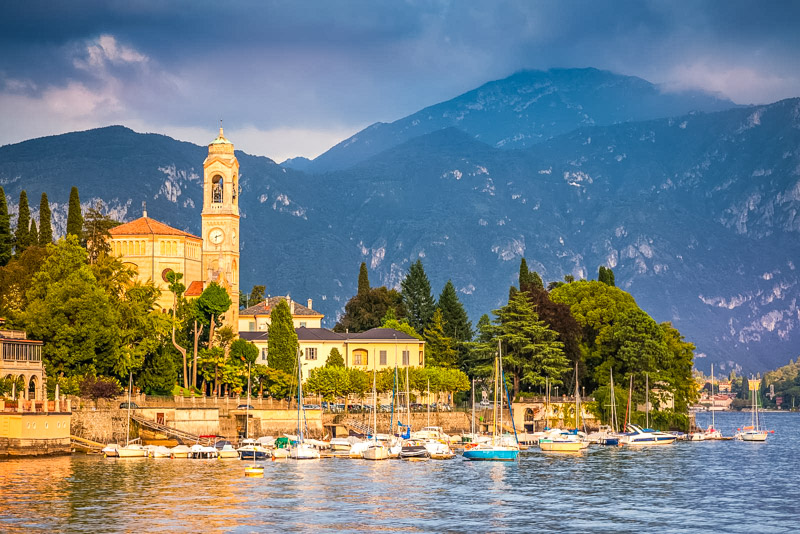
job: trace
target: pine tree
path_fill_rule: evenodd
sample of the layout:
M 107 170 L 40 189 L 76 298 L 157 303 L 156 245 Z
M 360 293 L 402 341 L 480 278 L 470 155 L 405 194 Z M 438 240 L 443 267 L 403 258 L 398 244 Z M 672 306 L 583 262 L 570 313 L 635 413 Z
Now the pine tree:
M 0 187 L 0 267 L 8 264 L 12 256 L 13 248 L 13 237 L 10 228 L 10 217 L 8 213 L 7 203 L 5 193 L 2 187 Z
M 20 194 L 19 206 L 17 223 L 17 227 L 15 233 L 15 256 L 19 257 L 22 253 L 30 244 L 30 213 L 26 191 L 22 190 Z
M 431 286 L 423 267 L 421 260 L 418 259 L 414 264 L 412 264 L 407 275 L 401 284 L 401 291 L 403 302 L 406 308 L 406 315 L 410 324 L 416 331 L 421 332 L 425 330 L 429 325 L 433 316 L 435 307 L 435 303 L 431 293 Z
M 142 372 L 136 380 L 138 386 L 142 388 L 147 395 L 170 395 L 177 383 L 177 367 L 173 358 L 166 346 L 159 348 L 155 354 L 151 354 L 146 357 L 146 362 Z
M 365 262 L 362 262 L 360 268 L 358 280 L 358 288 L 357 295 L 361 296 L 369 293 L 370 287 L 367 268 Z
M 442 315 L 442 311 L 437 307 L 432 318 L 430 327 L 425 330 L 424 335 L 426 342 L 426 362 L 429 366 L 448 368 L 455 368 L 457 361 L 457 353 L 454 347 L 454 340 L 445 334 L 445 324 Z
M 34 246 L 38 245 L 39 241 L 39 233 L 37 227 L 36 221 L 32 218 L 29 233 L 29 237 L 30 245 Z
M 39 217 L 39 245 L 44 246 L 53 242 L 53 232 L 51 222 L 51 212 L 47 195 L 43 192 L 40 200 Z
M 83 240 L 83 218 L 81 210 L 80 201 L 77 187 L 73 186 L 70 193 L 67 221 L 66 232 L 67 235 L 75 235 L 81 243 Z
M 345 363 L 343 358 L 341 354 L 336 347 L 333 347 L 330 352 L 325 364 L 325 367 L 345 367 Z
M 543 281 L 538 272 L 532 271 L 530 274 L 531 286 L 537 289 L 543 290 L 544 286 Z
M 610 286 L 615 286 L 615 282 L 613 270 L 604 266 L 600 266 L 598 272 L 598 281 L 602 282 Z
M 445 333 L 456 340 L 462 342 L 470 341 L 473 336 L 472 325 L 463 306 L 458 297 L 454 286 L 449 279 L 443 289 L 438 301 L 438 307 L 441 311 L 442 317 L 445 324 Z
M 271 310 L 268 334 L 268 349 L 269 367 L 291 374 L 296 372 L 298 340 L 294 327 L 291 312 L 286 300 L 281 299 L 277 305 Z

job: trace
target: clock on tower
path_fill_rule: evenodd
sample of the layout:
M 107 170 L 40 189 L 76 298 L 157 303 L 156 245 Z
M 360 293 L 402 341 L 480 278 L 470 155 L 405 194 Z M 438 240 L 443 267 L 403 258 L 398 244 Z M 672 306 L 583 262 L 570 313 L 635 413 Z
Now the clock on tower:
M 203 271 L 206 285 L 215 281 L 226 289 L 232 301 L 231 307 L 224 317 L 224 323 L 238 332 L 239 266 L 239 249 L 237 237 L 239 228 L 238 194 L 239 190 L 239 165 L 234 153 L 234 145 L 224 137 L 222 128 L 220 128 L 219 135 L 208 147 L 208 156 L 204 162 L 204 190 L 202 216 L 203 258 Z

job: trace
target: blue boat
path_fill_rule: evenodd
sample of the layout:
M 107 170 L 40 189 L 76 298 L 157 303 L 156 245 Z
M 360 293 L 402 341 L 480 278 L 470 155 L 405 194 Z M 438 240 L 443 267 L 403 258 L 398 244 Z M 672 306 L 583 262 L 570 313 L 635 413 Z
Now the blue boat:
M 512 447 L 486 445 L 463 451 L 463 455 L 464 459 L 474 461 L 512 461 L 516 460 L 519 454 L 519 449 Z

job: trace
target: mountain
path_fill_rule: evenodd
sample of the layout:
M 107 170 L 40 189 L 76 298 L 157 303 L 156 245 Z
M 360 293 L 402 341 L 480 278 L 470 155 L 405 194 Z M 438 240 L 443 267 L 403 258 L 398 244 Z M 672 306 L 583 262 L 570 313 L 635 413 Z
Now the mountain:
M 457 127 L 485 143 L 498 148 L 511 149 L 523 148 L 584 126 L 604 125 L 683 115 L 691 111 L 716 111 L 736 107 L 731 101 L 696 91 L 666 92 L 657 86 L 640 78 L 588 68 L 584 69 L 554 69 L 546 71 L 522 71 L 502 80 L 491 82 L 448 101 L 427 108 L 389 124 L 376 123 L 338 144 L 301 168 L 290 164 L 285 166 L 316 173 L 345 169 L 372 156 L 416 137 L 449 127 Z
M 671 321 L 697 348 L 697 365 L 754 372 L 774 368 L 799 355 L 800 325 L 798 262 L 800 242 L 800 98 L 768 105 L 642 121 L 584 126 L 521 149 L 501 149 L 485 143 L 458 128 L 443 128 L 408 140 L 343 170 L 318 176 L 287 169 L 266 158 L 237 153 L 241 167 L 242 288 L 265 283 L 269 295 L 290 293 L 298 299 L 312 298 L 329 326 L 355 291 L 359 264 L 366 260 L 372 284 L 397 286 L 412 262 L 422 258 L 436 295 L 451 278 L 473 321 L 501 305 L 516 277 L 521 256 L 548 282 L 568 274 L 595 279 L 599 264 L 613 267 L 618 285 L 629 291 L 657 321 Z M 20 190 L 25 187 L 34 207 L 42 190 L 58 205 L 54 215 L 63 231 L 69 188 L 77 184 L 86 207 L 95 197 L 108 201 L 117 217 L 127 220 L 138 217 L 144 200 L 150 216 L 193 233 L 200 233 L 201 175 L 207 149 L 154 134 L 138 134 L 120 126 L 27 141 L 0 148 L 0 179 L 14 211 Z

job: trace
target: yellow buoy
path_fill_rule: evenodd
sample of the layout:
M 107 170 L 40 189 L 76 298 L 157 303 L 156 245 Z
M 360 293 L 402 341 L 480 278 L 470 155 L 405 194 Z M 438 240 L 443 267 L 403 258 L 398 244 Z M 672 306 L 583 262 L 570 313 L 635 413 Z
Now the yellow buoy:
M 245 470 L 245 476 L 255 478 L 263 478 L 264 468 L 261 466 L 248 466 Z

